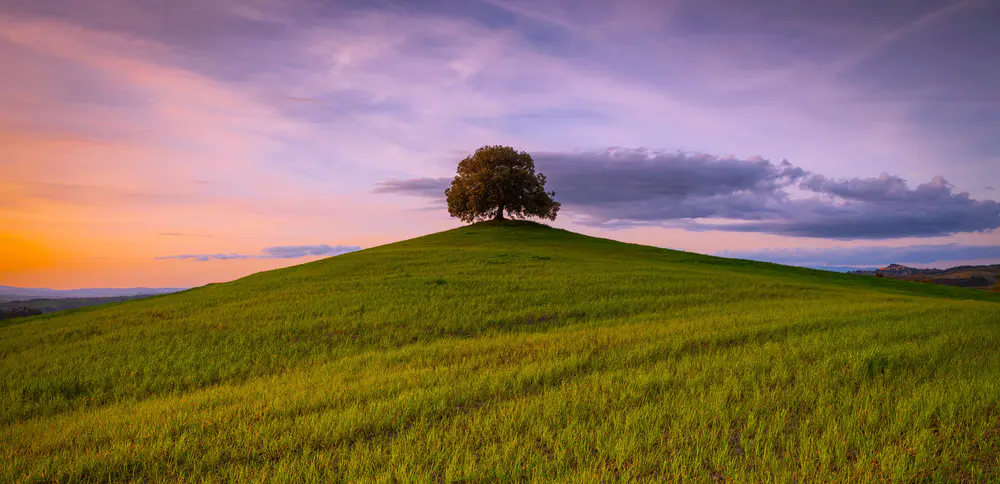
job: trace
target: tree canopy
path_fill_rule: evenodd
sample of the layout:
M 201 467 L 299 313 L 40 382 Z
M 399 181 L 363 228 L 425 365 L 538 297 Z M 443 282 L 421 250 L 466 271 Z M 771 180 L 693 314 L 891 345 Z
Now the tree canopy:
M 545 192 L 545 175 L 535 172 L 534 161 L 528 153 L 506 146 L 482 146 L 458 164 L 457 175 L 449 188 L 445 190 L 449 212 L 453 216 L 470 223 L 489 219 L 504 220 L 504 214 L 517 219 L 536 217 L 555 220 L 561 204 L 554 200 L 555 192 Z

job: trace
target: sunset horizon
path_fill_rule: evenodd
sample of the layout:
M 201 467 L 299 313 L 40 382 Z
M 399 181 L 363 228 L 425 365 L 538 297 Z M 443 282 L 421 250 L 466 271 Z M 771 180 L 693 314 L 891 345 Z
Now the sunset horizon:
M 485 144 L 504 144 L 530 153 L 564 208 L 553 226 L 589 235 L 700 253 L 799 265 L 864 267 L 897 263 L 923 267 L 1000 263 L 1000 140 L 1000 99 L 993 83 L 1000 71 L 991 19 L 1000 17 L 1000 5 L 986 1 L 918 1 L 905 6 L 843 1 L 802 9 L 779 2 L 638 3 L 481 1 L 473 2 L 174 2 L 154 5 L 118 0 L 37 3 L 0 1 L 0 60 L 10 73 L 0 80 L 0 281 L 3 285 L 53 288 L 198 286 L 459 227 L 447 212 L 443 194 L 460 160 Z

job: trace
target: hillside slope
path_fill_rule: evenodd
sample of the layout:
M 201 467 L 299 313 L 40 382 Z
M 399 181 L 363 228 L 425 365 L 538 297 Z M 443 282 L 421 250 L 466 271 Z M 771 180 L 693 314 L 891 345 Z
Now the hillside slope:
M 718 258 L 597 239 L 528 223 L 485 223 L 173 294 L 0 323 L 0 481 L 155 480 L 434 480 L 530 479 L 572 481 L 651 479 L 737 480 L 1000 480 L 1000 294 Z

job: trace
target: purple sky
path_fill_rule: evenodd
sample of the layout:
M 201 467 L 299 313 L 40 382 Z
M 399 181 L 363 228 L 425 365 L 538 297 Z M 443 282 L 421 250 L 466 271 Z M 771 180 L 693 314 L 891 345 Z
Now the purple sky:
M 672 248 L 766 259 L 796 251 L 787 262 L 808 265 L 879 265 L 898 262 L 937 266 L 968 262 L 1000 262 L 1000 203 L 1000 89 L 1000 1 L 515 1 L 139 1 L 113 0 L 67 1 L 0 0 L 0 147 L 0 208 L 0 223 L 14 228 L 0 243 L 11 256 L 30 252 L 41 263 L 0 265 L 0 284 L 69 285 L 110 284 L 197 284 L 302 260 L 261 251 L 317 257 L 454 227 L 439 194 L 461 158 L 483 144 L 507 144 L 531 152 L 564 207 L 555 225 L 590 234 Z M 912 261 L 890 259 L 884 247 L 916 247 Z

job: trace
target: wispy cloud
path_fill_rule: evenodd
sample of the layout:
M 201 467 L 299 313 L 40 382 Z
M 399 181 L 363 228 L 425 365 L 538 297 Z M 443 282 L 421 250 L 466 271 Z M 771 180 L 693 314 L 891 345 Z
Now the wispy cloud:
M 415 195 L 431 198 L 444 198 L 444 190 L 450 186 L 452 178 L 444 177 L 434 178 L 397 179 L 384 181 L 379 183 L 373 191 L 376 193 Z
M 296 246 L 276 246 L 263 248 L 260 254 L 252 255 L 231 253 L 227 254 L 220 253 L 214 254 L 187 254 L 156 257 L 157 260 L 167 260 L 171 259 L 190 260 L 203 262 L 213 260 L 273 259 L 291 259 L 320 256 L 334 256 L 361 250 L 361 247 L 340 245 L 332 246 L 324 244 L 318 245 Z
M 981 3 L 981 0 L 959 0 L 950 2 L 943 6 L 925 13 L 901 26 L 890 30 L 877 38 L 862 49 L 847 56 L 833 65 L 837 69 L 845 69 L 853 67 L 873 57 L 888 46 L 903 41 L 909 36 L 938 22 L 950 16 L 973 7 Z
M 312 256 L 327 256 L 338 255 L 350 252 L 361 250 L 359 246 L 345 246 L 341 245 L 333 246 L 323 244 L 319 245 L 295 246 L 281 246 L 269 247 L 262 249 L 263 254 L 258 258 L 267 259 L 291 259 Z

